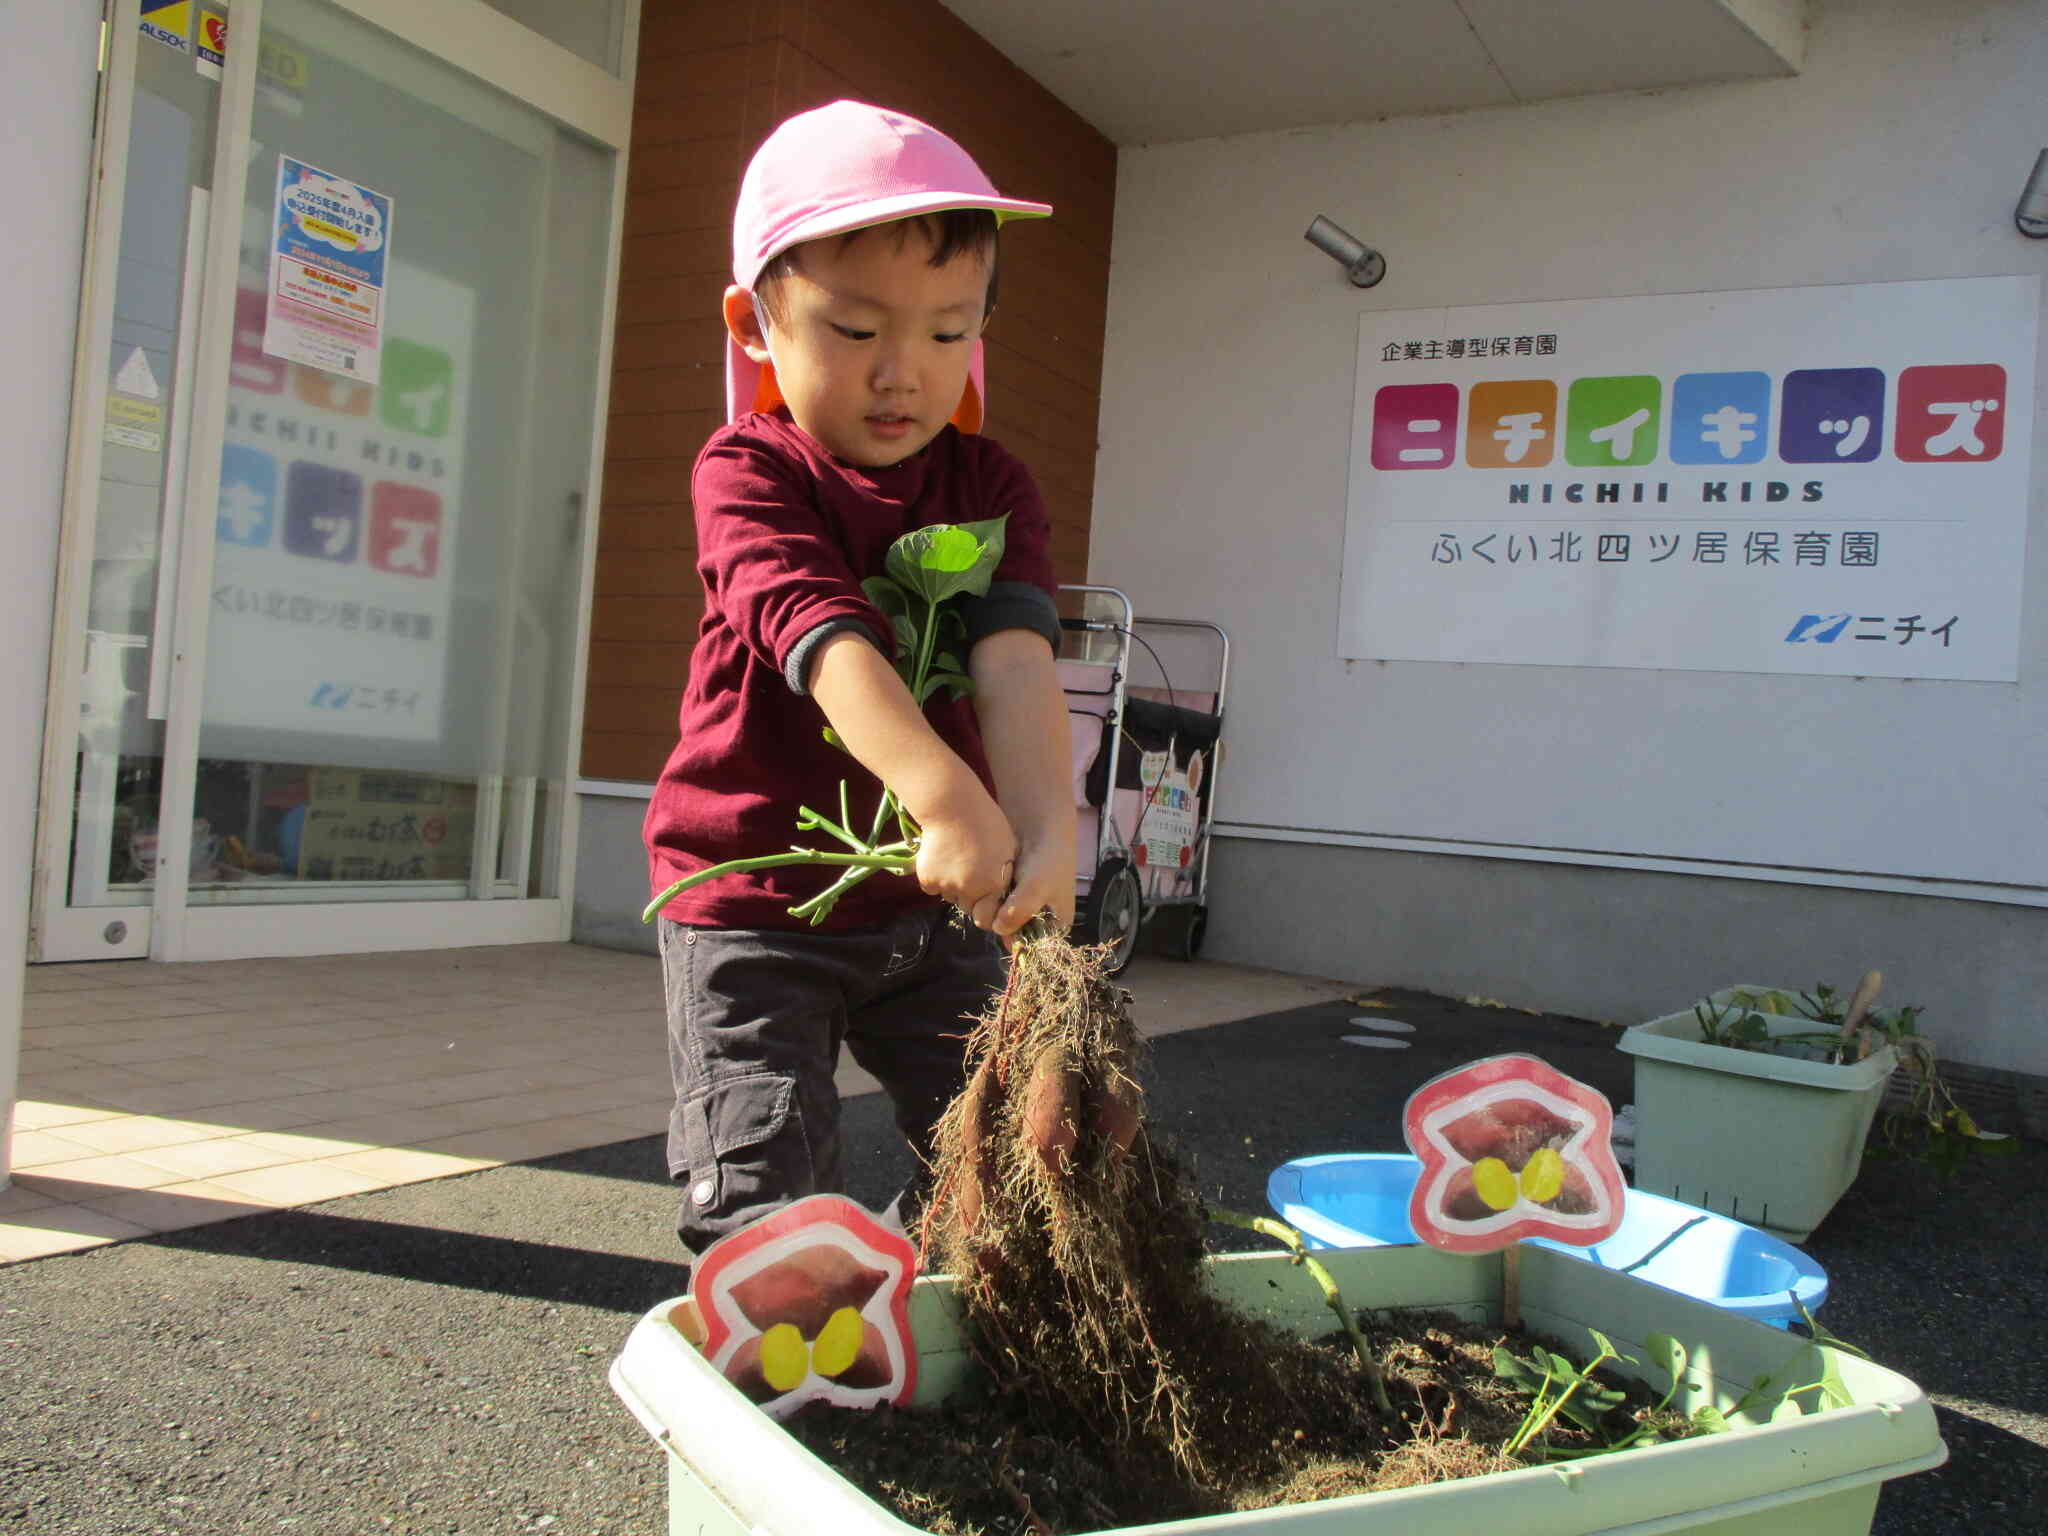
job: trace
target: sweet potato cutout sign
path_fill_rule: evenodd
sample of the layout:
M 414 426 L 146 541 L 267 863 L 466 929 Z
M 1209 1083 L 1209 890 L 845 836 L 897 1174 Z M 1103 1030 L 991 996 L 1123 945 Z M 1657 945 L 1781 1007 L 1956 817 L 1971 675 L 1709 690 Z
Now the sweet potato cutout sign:
M 1416 1233 L 1431 1246 L 1467 1254 L 1502 1248 L 1531 1236 L 1582 1247 L 1598 1243 L 1618 1229 L 1624 1213 L 1625 1185 L 1611 1147 L 1612 1109 L 1604 1095 L 1527 1054 L 1507 1054 L 1483 1059 L 1432 1079 L 1410 1096 L 1403 1114 L 1404 1137 L 1422 1165 L 1410 1202 L 1409 1217 Z
M 844 1196 L 814 1195 L 794 1202 L 713 1243 L 695 1267 L 690 1294 L 693 1342 L 724 1376 L 773 1417 L 784 1418 L 814 1399 L 855 1409 L 907 1402 L 915 1391 L 918 1364 L 906 1313 L 917 1260 L 908 1239 Z

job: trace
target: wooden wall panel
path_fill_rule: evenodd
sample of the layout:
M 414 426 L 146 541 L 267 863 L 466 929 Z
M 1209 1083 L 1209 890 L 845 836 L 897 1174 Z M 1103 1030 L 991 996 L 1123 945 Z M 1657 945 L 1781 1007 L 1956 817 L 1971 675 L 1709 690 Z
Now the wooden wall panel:
M 1116 170 L 1115 147 L 934 0 L 644 0 L 582 751 L 582 772 L 592 777 L 644 782 L 656 777 L 674 741 L 676 708 L 701 610 L 687 480 L 698 449 L 723 420 L 721 295 L 729 277 L 731 212 L 744 164 L 764 136 L 789 115 L 845 96 L 881 103 L 930 121 L 960 140 L 1004 192 L 1054 203 L 1054 220 L 1005 230 L 1001 292 L 988 339 L 989 433 L 1023 458 L 1040 481 L 1053 517 L 1056 565 L 1063 582 L 1086 579 Z

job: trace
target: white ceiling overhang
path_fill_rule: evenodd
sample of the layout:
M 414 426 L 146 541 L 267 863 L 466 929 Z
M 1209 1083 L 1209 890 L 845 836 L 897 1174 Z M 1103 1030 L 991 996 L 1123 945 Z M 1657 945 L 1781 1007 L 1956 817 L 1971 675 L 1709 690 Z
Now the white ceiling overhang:
M 1805 47 L 1807 0 L 1270 0 L 943 0 L 953 13 L 1120 147 L 1524 103 L 1553 98 L 1787 76 L 1799 71 Z

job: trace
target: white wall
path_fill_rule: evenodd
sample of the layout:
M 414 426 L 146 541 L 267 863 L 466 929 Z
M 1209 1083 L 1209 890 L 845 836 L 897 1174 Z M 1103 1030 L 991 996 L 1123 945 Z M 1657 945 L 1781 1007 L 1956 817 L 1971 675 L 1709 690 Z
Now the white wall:
M 1661 762 L 1728 736 L 1813 730 L 1844 765 L 1897 776 L 1912 817 L 1970 817 L 1973 806 L 1943 783 L 1944 753 L 1964 752 L 2039 781 L 2048 710 L 2048 413 L 2038 413 L 2020 683 L 2015 687 L 1580 669 L 1341 661 L 1335 646 L 1359 313 L 1375 310 L 2048 271 L 2048 246 L 2013 231 L 2011 209 L 2048 129 L 2048 12 L 2035 0 L 1820 0 L 1801 77 L 1128 150 L 1121 157 L 1090 579 L 1128 589 L 1142 610 L 1213 618 L 1231 630 L 1236 649 L 1222 818 L 1246 836 L 1281 827 L 1360 846 L 1501 852 L 1525 845 L 1594 852 L 1573 861 L 1681 869 L 1685 860 L 1724 861 L 1729 872 L 1775 862 L 1746 808 L 1768 787 L 1772 753 L 1737 754 L 1718 799 L 1672 804 L 1667 846 L 1618 846 L 1606 810 L 1669 790 Z M 1323 212 L 1387 253 L 1390 274 L 1378 289 L 1354 291 L 1301 234 Z M 2048 1048 L 2031 1024 L 1959 1053 L 1991 1065 L 2048 1072 Z M 2040 900 L 2048 887 L 2048 825 L 2037 793 L 2009 829 Z M 1870 856 L 1839 871 L 1884 871 L 1900 822 L 1897 810 L 1836 832 Z M 1592 936 L 1580 962 L 1626 967 Z M 1333 951 L 1319 969 L 1348 976 L 1357 957 Z
M 8 338 L 8 355 L 0 376 L 0 589 L 0 759 L 0 1031 L 0 1186 L 6 1182 L 17 1073 L 29 893 L 52 604 L 95 87 L 98 32 L 97 8 L 75 3 L 39 9 L 34 25 L 17 35 L 35 38 L 32 57 L 9 72 L 6 138 L 0 142 L 0 180 L 17 215 L 10 237 L 9 279 L 0 286 L 0 335 Z
M 571 937 L 574 942 L 606 948 L 659 954 L 658 927 L 639 921 L 649 893 L 648 868 L 641 830 L 649 805 L 646 794 L 631 792 L 624 794 L 585 794 L 578 796 L 578 853 Z

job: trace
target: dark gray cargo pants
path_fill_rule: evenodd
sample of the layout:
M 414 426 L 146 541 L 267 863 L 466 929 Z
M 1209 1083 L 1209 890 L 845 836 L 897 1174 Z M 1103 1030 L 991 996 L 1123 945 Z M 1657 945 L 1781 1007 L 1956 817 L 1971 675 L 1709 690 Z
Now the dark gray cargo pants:
M 886 928 L 845 931 L 737 930 L 659 923 L 675 1098 L 667 1144 L 669 1174 L 683 1188 L 677 1230 L 692 1253 L 789 1200 L 840 1187 L 839 1103 L 833 1080 L 842 1043 L 891 1096 L 898 1126 L 923 1164 L 929 1160 L 931 1128 L 962 1084 L 964 1036 L 1004 979 L 1000 947 L 988 933 L 957 923 L 949 906 L 935 904 L 904 914 Z

